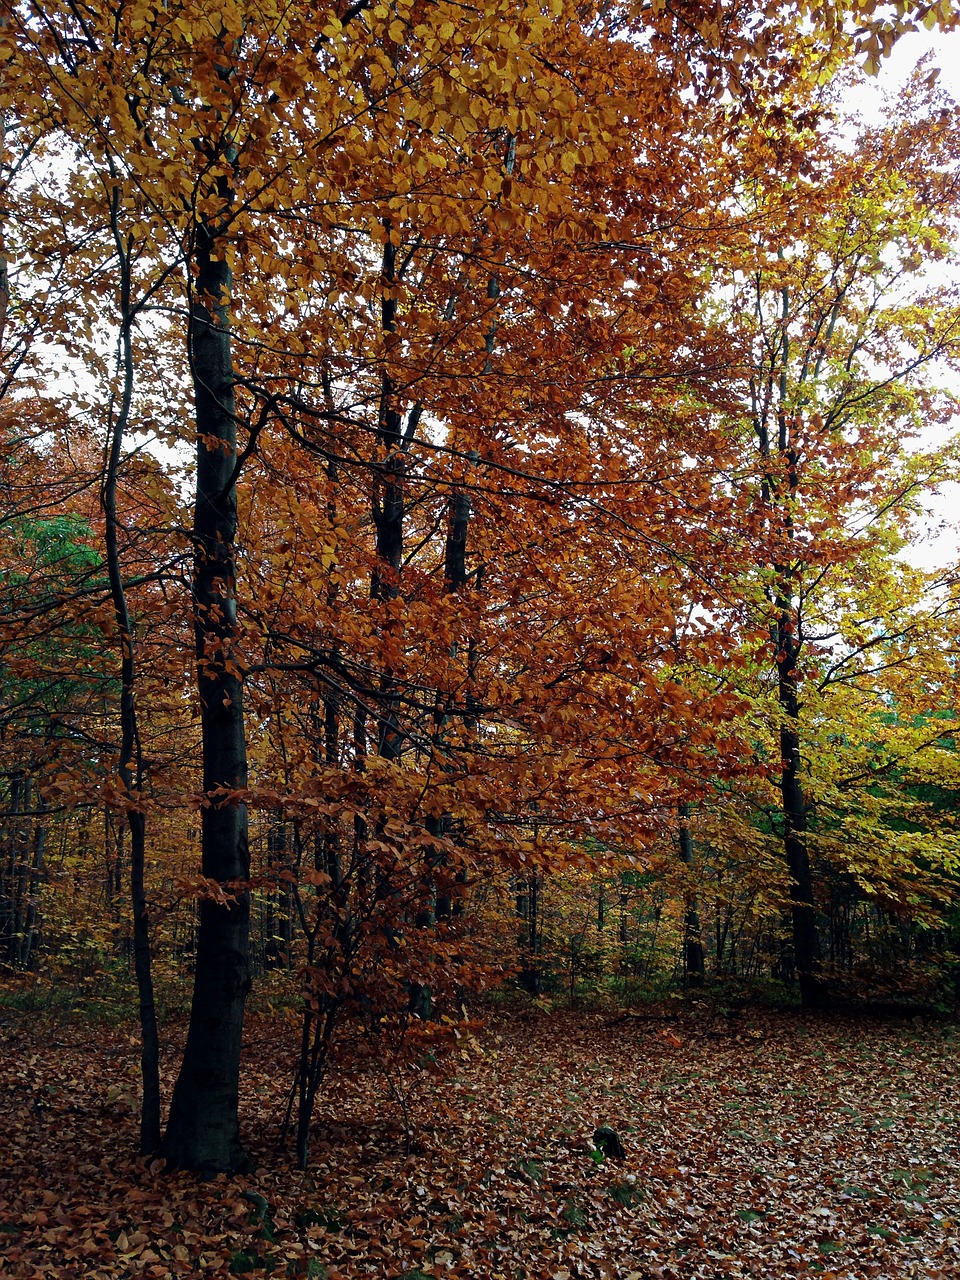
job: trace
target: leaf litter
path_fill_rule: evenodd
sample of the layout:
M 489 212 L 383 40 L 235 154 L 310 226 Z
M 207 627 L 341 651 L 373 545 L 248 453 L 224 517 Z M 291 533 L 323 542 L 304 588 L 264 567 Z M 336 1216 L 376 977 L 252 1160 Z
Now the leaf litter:
M 960 1275 L 960 1146 L 955 1029 L 945 1025 L 754 1015 L 721 1030 L 710 1018 L 672 1020 L 668 1036 L 652 1022 L 611 1025 L 600 1015 L 553 1014 L 494 1022 L 443 1074 L 415 1070 L 389 1083 L 375 1065 L 332 1071 L 317 1110 L 310 1170 L 302 1174 L 276 1145 L 293 1067 L 275 1025 L 253 1019 L 247 1039 L 242 1111 L 254 1173 L 207 1183 L 136 1156 L 136 1047 L 127 1032 L 14 1020 L 1 1027 L 0 1096 L 6 1126 L 0 1181 L 0 1272 L 10 1280 L 242 1275 L 341 1280 L 364 1276 L 555 1280 L 813 1276 L 832 1278 Z M 591 1141 L 601 1124 L 615 1128 L 627 1152 L 623 1160 L 604 1158 Z M 390 1110 L 399 1092 L 407 1117 Z M 411 1154 L 409 1120 L 417 1126 Z

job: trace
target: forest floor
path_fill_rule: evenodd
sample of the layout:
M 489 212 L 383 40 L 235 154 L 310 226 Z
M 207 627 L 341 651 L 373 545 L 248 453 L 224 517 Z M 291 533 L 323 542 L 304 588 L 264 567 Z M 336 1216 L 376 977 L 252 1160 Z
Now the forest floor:
M 374 1067 L 330 1075 L 317 1111 L 309 1174 L 276 1148 L 293 1063 L 276 1049 L 293 1035 L 267 1019 L 250 1021 L 242 1108 L 254 1174 L 204 1183 L 135 1157 L 137 1050 L 133 1031 L 3 1012 L 0 1021 L 0 1267 L 4 1280 L 239 1275 L 345 1280 L 363 1276 L 547 1280 L 814 1276 L 818 1277 L 960 1277 L 960 1033 L 951 1024 L 809 1017 L 745 1012 L 735 1021 L 714 1016 L 628 1019 L 610 1025 L 612 1014 L 535 1014 L 496 1019 L 452 1063 L 448 1076 L 393 1077 L 417 1126 L 417 1149 L 409 1154 L 388 1079 Z M 618 1129 L 627 1158 L 596 1162 L 590 1136 L 604 1122 Z M 243 1192 L 264 1196 L 270 1210 L 265 1217 Z M 176 1048 L 171 1046 L 164 1068 L 175 1070 Z

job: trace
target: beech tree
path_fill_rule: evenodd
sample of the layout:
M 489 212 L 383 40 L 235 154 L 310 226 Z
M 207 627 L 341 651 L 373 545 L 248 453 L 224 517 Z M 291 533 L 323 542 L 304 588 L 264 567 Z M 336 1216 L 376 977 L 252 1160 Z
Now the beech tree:
M 719 664 L 732 645 L 719 611 L 756 552 L 715 532 L 746 510 L 719 482 L 740 438 L 724 418 L 738 398 L 722 376 L 743 353 L 711 316 L 709 273 L 732 250 L 754 252 L 730 203 L 731 129 L 752 134 L 795 79 L 826 77 L 853 51 L 876 59 L 916 17 L 952 23 L 951 5 L 600 6 L 419 3 L 244 7 L 138 2 L 9 6 L 1 40 L 18 83 L 0 101 L 37 154 L 16 183 L 11 238 L 24 266 L 21 288 L 98 389 L 66 399 L 108 446 L 102 498 L 109 580 L 98 622 L 120 659 L 119 730 L 111 771 L 142 869 L 152 764 L 140 747 L 151 688 L 167 688 L 171 721 L 189 723 L 176 702 L 191 664 L 200 755 L 192 782 L 166 763 L 163 785 L 200 809 L 199 925 L 190 1029 L 162 1150 L 173 1163 L 210 1174 L 244 1167 L 237 1103 L 243 1011 L 249 985 L 250 811 L 292 828 L 295 857 L 276 874 L 297 893 L 308 941 L 306 1068 L 321 1066 L 329 1022 L 363 969 L 371 1023 L 393 1025 L 426 1008 L 422 992 L 467 973 L 442 947 L 455 905 L 489 865 L 519 873 L 592 860 L 604 842 L 638 853 L 677 812 L 705 759 L 721 777 L 742 770 L 734 722 L 744 699 L 721 682 L 689 691 L 687 674 Z M 773 547 L 775 622 L 787 653 L 794 489 L 777 468 L 793 444 L 764 450 L 762 514 L 750 527 Z M 138 443 L 152 433 L 190 473 L 189 512 L 173 482 L 155 499 L 156 524 L 142 521 L 130 489 Z M 135 563 L 149 548 L 163 564 L 149 605 L 168 654 L 144 661 Z M 762 366 L 782 421 L 797 409 L 778 390 L 790 354 Z M 804 125 L 781 160 L 761 123 L 755 155 L 773 152 L 785 180 Z M 805 229 L 810 204 L 785 202 L 784 226 Z M 791 718 L 792 665 L 783 667 L 784 732 Z M 108 326 L 120 344 L 115 367 L 102 355 Z M 145 927 L 146 901 L 137 887 L 136 920 Z
M 871 612 L 853 583 L 873 581 L 874 608 L 895 576 L 888 562 L 903 544 L 914 495 L 945 473 L 946 457 L 920 453 L 910 442 L 949 419 L 954 402 L 931 381 L 931 365 L 955 361 L 960 337 L 955 285 L 925 283 L 922 268 L 947 256 L 956 230 L 956 105 L 938 94 L 928 69 L 919 71 L 887 125 L 862 130 L 851 148 L 827 136 L 816 112 L 778 120 L 775 133 L 755 130 L 747 145 L 759 148 L 747 165 L 740 195 L 746 224 L 759 226 L 741 268 L 730 277 L 732 307 L 722 318 L 743 340 L 742 397 L 759 462 L 753 511 L 779 707 L 781 825 L 785 858 L 792 886 L 793 950 L 805 1008 L 825 1002 L 808 836 L 810 801 L 802 782 L 812 744 L 805 743 L 801 722 L 823 713 L 821 699 L 832 684 L 864 683 L 873 697 L 883 697 L 874 683 L 885 661 L 871 662 L 871 654 L 897 642 L 883 607 L 850 648 L 851 613 Z M 935 607 L 926 621 L 904 604 L 912 595 L 904 583 L 894 591 L 906 632 L 919 639 L 927 625 L 930 650 L 941 650 L 943 608 Z M 795 188 L 789 195 L 766 177 L 770 154 L 794 156 Z M 819 710 L 801 715 L 808 686 Z

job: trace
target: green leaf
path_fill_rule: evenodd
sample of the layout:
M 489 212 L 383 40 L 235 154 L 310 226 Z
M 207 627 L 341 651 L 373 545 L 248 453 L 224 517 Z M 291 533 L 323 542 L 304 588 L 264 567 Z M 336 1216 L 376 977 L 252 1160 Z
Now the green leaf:
M 230 1275 L 241 1275 L 255 1270 L 263 1266 L 263 1261 L 258 1255 L 241 1251 L 234 1251 L 230 1256 L 229 1267 Z
M 868 1235 L 878 1237 L 887 1240 L 894 1238 L 894 1233 L 881 1225 L 872 1224 L 867 1226 L 866 1230 Z
M 761 1211 L 750 1208 L 737 1211 L 737 1216 L 744 1222 L 749 1223 L 763 1219 L 766 1215 L 765 1211 Z

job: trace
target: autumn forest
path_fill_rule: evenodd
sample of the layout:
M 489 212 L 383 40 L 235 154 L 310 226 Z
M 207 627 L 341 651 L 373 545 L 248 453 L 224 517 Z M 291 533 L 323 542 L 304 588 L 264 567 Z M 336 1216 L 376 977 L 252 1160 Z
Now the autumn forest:
M 912 30 L 954 30 L 960 17 L 950 0 L 480 1 L 3 0 L 0 15 L 0 1015 L 17 1177 L 33 1166 L 21 1203 L 0 1188 L 0 1250 L 15 1276 L 286 1275 L 291 1277 L 893 1275 L 922 1249 L 926 1276 L 950 1275 L 944 1223 L 929 1206 L 944 1139 L 937 1090 L 957 1082 L 950 1038 L 960 999 L 960 578 L 928 535 L 960 477 L 956 409 L 960 348 L 960 112 L 929 56 L 878 113 L 858 113 L 858 89 Z M 886 1123 L 884 1070 L 916 1092 L 917 1157 L 893 1148 L 874 1195 L 863 1174 L 836 1173 L 844 1206 L 923 1205 L 924 1231 L 865 1218 L 859 1251 L 837 1230 L 773 1250 L 756 1190 L 733 1204 L 739 1240 L 657 1234 L 651 1203 L 687 1175 L 682 1143 L 706 1142 L 715 1117 L 670 1111 L 670 1092 L 696 1079 L 707 1110 L 739 1080 L 780 1101 L 762 1123 L 787 1146 L 804 1125 L 776 1080 L 805 1080 L 826 1116 L 862 1055 L 884 1063 L 851 1101 L 869 1134 Z M 75 1177 L 104 1183 L 99 1208 L 54 1210 Z M 630 1137 L 653 1119 L 674 1128 L 643 1154 Z M 140 1226 L 109 1217 L 122 1203 L 142 1205 Z M 754 1176 L 727 1153 L 730 1187 Z M 831 1169 L 837 1143 L 801 1167 Z

